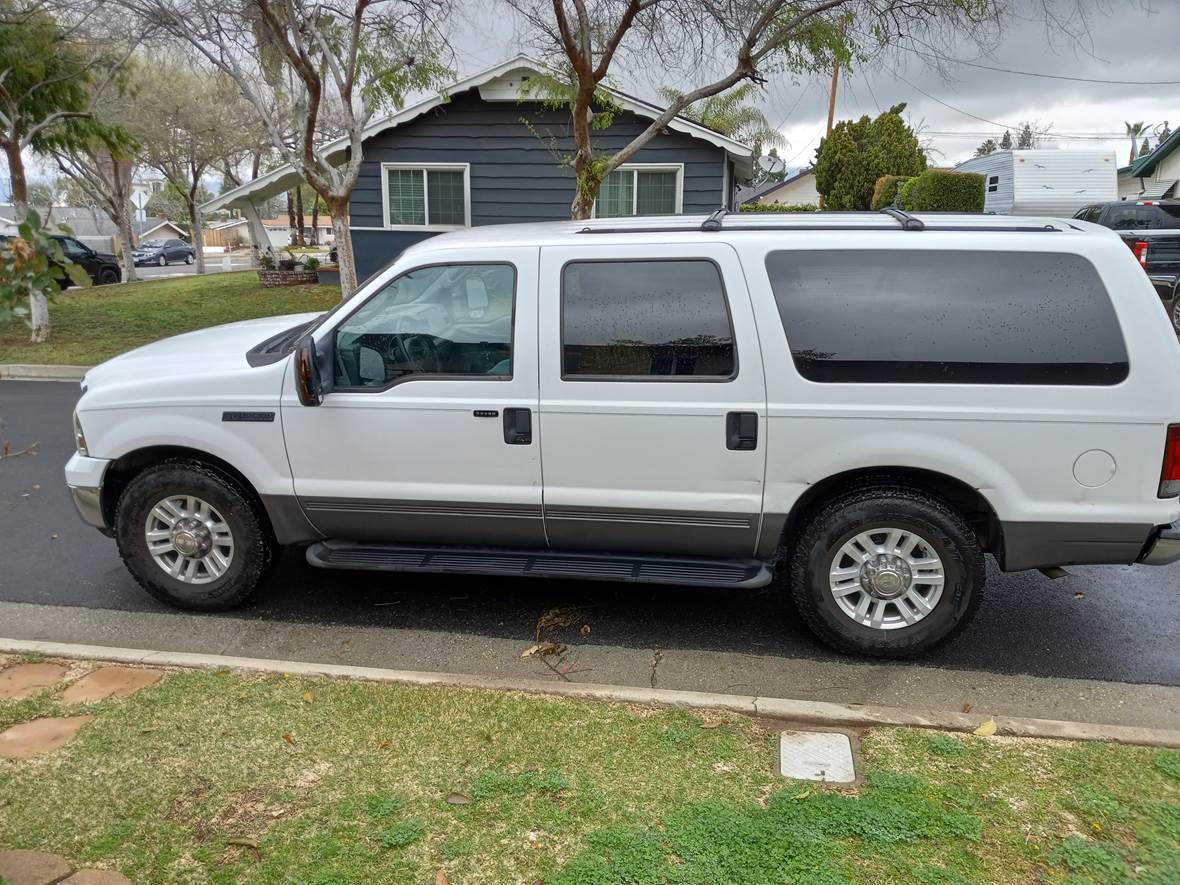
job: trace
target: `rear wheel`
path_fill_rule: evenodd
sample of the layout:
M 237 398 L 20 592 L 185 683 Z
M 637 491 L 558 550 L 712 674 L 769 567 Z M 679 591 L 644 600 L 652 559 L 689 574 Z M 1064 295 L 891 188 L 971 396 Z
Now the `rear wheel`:
M 790 589 L 802 616 L 819 638 L 839 651 L 879 657 L 908 657 L 945 643 L 966 626 L 979 605 L 985 572 L 982 552 L 972 529 L 952 507 L 934 496 L 901 486 L 879 485 L 839 496 L 810 517 L 793 549 L 790 561 Z
M 1172 307 L 1172 322 L 1177 333 L 1180 334 L 1180 286 L 1179 284 L 1173 294 Z
M 176 607 L 206 611 L 227 610 L 245 601 L 269 570 L 278 548 L 262 515 L 235 480 L 196 461 L 175 460 L 160 463 L 141 472 L 126 486 L 116 506 L 116 536 L 121 556 L 134 577 L 151 596 Z

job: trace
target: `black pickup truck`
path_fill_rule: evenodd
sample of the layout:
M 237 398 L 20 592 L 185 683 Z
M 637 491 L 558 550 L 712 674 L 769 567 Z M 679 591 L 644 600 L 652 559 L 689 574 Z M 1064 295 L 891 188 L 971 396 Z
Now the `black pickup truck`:
M 1147 273 L 1168 310 L 1176 329 L 1180 332 L 1180 215 L 1180 200 L 1128 200 L 1088 206 L 1074 215 L 1076 219 L 1094 222 L 1115 230 L 1129 246 Z

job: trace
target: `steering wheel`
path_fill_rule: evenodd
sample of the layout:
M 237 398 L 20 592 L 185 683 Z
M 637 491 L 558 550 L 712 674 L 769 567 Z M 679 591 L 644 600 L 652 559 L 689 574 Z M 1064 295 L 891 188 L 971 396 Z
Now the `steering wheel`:
M 442 362 L 435 339 L 429 335 L 416 334 L 399 337 L 399 347 L 406 362 L 416 367 L 419 372 L 436 373 L 441 372 Z

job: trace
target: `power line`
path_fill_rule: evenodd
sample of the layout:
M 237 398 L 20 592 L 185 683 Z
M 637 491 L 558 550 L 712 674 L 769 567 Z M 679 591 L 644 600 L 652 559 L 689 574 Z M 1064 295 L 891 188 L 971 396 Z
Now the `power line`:
M 935 58 L 945 62 L 986 70 L 1024 76 L 1105 85 L 1156 86 L 1169 86 L 1180 85 L 1180 81 L 1138 81 L 1102 79 L 1051 74 L 1023 71 L 981 64 L 958 59 L 949 58 L 931 53 L 926 53 L 911 47 L 906 47 L 910 51 L 928 58 Z

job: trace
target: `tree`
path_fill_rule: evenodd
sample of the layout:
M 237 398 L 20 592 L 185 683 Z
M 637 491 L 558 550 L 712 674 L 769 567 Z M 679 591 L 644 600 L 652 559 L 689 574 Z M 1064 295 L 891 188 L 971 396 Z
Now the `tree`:
M 145 215 L 149 218 L 164 218 L 174 223 L 192 237 L 192 220 L 189 210 L 189 201 L 187 195 L 170 182 L 166 182 L 159 192 L 152 195 L 145 206 Z M 211 200 L 213 196 L 203 184 L 197 190 L 193 198 L 198 207 L 202 204 Z
M 1149 138 L 1145 138 L 1140 146 L 1138 153 L 1139 157 L 1144 157 L 1151 153 L 1152 149 L 1151 143 Z
M 342 296 L 346 299 L 358 286 L 348 220 L 349 202 L 362 168 L 364 131 L 376 112 L 401 108 L 408 94 L 430 87 L 449 73 L 438 60 L 439 44 L 434 24 L 448 12 L 449 0 L 246 0 L 233 7 L 196 0 L 116 0 L 193 50 L 232 79 L 265 125 L 275 151 L 322 197 L 332 220 L 339 256 Z M 344 140 L 348 154 L 338 166 L 330 158 L 324 144 L 335 138 Z
M 830 135 L 821 140 L 816 156 L 815 171 L 817 190 L 823 195 L 825 208 L 835 210 L 870 210 L 874 187 L 878 179 L 884 175 L 915 176 L 926 169 L 927 161 L 916 134 L 900 116 L 906 105 L 900 103 L 872 120 L 866 115 L 855 121 L 839 121 Z
M 768 148 L 783 146 L 786 142 L 781 132 L 775 129 L 759 108 L 749 102 L 757 87 L 753 82 L 745 82 L 723 93 L 709 96 L 688 106 L 682 111 L 682 115 L 741 142 Z M 681 95 L 681 91 L 665 87 L 660 89 L 660 94 L 666 102 L 677 101 Z
M 93 108 L 118 75 L 127 54 L 108 43 L 84 43 L 79 28 L 66 29 L 39 4 L 10 0 L 0 1 L 0 53 L 0 147 L 7 161 L 16 223 L 23 222 L 30 202 L 24 152 L 41 150 L 48 136 L 68 131 L 101 138 L 116 136 L 93 121 Z M 29 287 L 31 339 L 35 344 L 47 340 L 51 328 L 44 288 Z
M 1035 137 L 1030 123 L 1024 123 L 1021 129 L 1017 141 L 1016 150 L 1026 150 L 1033 149 L 1035 144 Z
M 577 177 L 571 212 L 573 218 L 589 218 L 602 180 L 663 130 L 675 116 L 696 103 L 746 82 L 762 83 L 770 72 L 785 70 L 797 74 L 831 70 L 835 63 L 845 67 L 854 59 L 866 59 L 875 51 L 957 31 L 995 26 L 1003 0 L 703 0 L 504 0 L 522 16 L 535 32 L 535 45 L 556 60 L 561 74 L 546 85 L 549 99 L 569 106 L 574 149 L 567 161 Z M 592 135 L 602 113 L 610 114 L 610 101 L 602 92 L 614 62 L 625 56 L 648 70 L 655 63 L 695 80 L 707 71 L 708 81 L 679 95 L 624 147 L 599 155 Z
M 1141 122 L 1125 122 L 1125 128 L 1126 134 L 1131 140 L 1130 162 L 1134 162 L 1139 155 L 1137 148 L 1137 139 L 1144 134 L 1148 127 L 1148 124 Z
M 1004 134 L 1001 139 L 999 146 L 1001 150 L 1012 150 L 1014 145 L 1010 130 L 1005 130 Z
M 979 157 L 990 155 L 1000 149 L 995 139 L 989 138 L 982 143 L 976 150 L 974 156 Z

